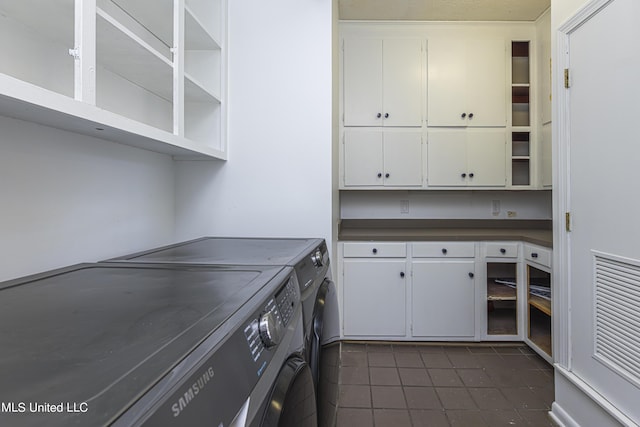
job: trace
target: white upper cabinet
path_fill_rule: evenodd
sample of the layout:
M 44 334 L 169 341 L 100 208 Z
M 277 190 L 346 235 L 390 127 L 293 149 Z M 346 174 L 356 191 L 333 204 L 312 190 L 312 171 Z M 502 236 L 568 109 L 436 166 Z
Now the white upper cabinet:
M 438 187 L 458 187 L 462 186 L 483 187 L 504 187 L 506 183 L 506 156 L 505 152 L 506 134 L 504 129 L 430 129 L 428 135 L 428 160 L 427 173 L 429 186 Z
M 423 70 L 423 40 L 417 39 L 346 38 L 344 42 L 343 73 L 344 97 L 344 126 L 379 126 L 418 127 L 422 125 L 424 91 L 422 82 Z
M 0 0 L 0 34 L 7 40 L 12 40 L 6 56 L 12 60 L 0 63 L 0 114 L 60 128 L 180 157 L 226 158 L 226 139 L 224 127 L 226 8 L 226 0 L 53 0 L 44 2 L 35 0 Z
M 354 129 L 345 129 L 344 136 L 343 168 L 344 172 L 344 187 L 420 187 L 422 183 L 422 134 L 420 130 L 410 129 L 401 129 L 358 128 Z
M 504 39 L 438 38 L 430 38 L 428 44 L 428 126 L 466 126 L 481 127 L 506 126 L 506 44 Z

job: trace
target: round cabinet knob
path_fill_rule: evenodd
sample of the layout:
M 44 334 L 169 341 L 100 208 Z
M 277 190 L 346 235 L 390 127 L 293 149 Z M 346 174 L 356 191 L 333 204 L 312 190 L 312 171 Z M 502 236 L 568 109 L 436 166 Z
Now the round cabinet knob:
M 377 254 L 378 251 L 377 248 L 373 248 L 372 250 L 373 254 Z
M 400 272 L 400 277 L 403 278 L 405 277 L 405 273 L 404 272 Z
M 385 113 L 384 117 L 387 118 L 389 118 L 389 113 Z
M 385 178 L 389 178 L 390 176 L 389 172 L 388 174 L 387 172 L 385 175 Z
M 461 116 L 462 119 L 466 118 L 466 113 L 462 113 Z
M 473 272 L 469 272 L 468 275 L 470 278 L 474 278 L 474 274 Z
M 463 178 L 467 177 L 466 176 L 466 173 L 462 173 L 461 176 Z
M 272 312 L 270 311 L 265 313 L 260 317 L 259 324 L 259 333 L 262 341 L 266 348 L 272 347 L 276 345 L 280 342 L 282 333 L 281 326 L 276 320 Z
M 383 177 L 382 176 L 382 173 L 378 173 L 377 176 L 379 178 Z
M 318 249 L 312 254 L 311 259 L 313 264 L 317 267 L 322 267 L 323 265 L 323 257 L 322 253 L 320 249 Z
M 506 249 L 505 248 L 501 248 L 500 251 L 501 254 L 505 254 L 506 253 Z
M 474 176 L 474 173 L 470 173 L 469 176 L 471 178 L 475 177 Z
M 472 119 L 474 115 L 473 113 L 469 113 L 469 119 Z
M 446 248 L 442 248 L 442 252 L 443 254 L 447 254 L 447 252 L 448 252 Z
M 380 118 L 382 117 L 382 114 L 381 113 L 377 113 L 377 116 L 375 117 Z

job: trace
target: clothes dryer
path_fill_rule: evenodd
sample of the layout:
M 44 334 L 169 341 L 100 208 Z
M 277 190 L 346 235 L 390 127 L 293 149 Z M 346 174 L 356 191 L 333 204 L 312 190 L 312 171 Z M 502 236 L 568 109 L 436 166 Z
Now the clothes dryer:
M 0 336 L 0 403 L 0 425 L 23 426 L 273 426 L 317 426 L 312 374 L 302 354 L 304 347 L 299 286 L 292 267 L 235 267 L 174 264 L 101 263 L 79 265 L 0 284 L 0 322 L 4 331 Z M 308 399 L 306 406 L 299 399 Z

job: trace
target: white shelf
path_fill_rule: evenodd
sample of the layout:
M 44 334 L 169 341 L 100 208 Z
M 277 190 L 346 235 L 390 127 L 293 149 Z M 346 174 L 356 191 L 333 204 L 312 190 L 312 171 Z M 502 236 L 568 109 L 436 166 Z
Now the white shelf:
M 148 2 L 137 0 L 110 0 L 114 3 L 139 23 L 158 39 L 164 43 L 168 48 L 173 46 L 173 26 L 174 0 L 154 0 Z M 101 0 L 100 5 L 103 5 L 106 0 Z
M 188 50 L 211 50 L 220 49 L 221 44 L 217 38 L 207 30 L 207 27 L 195 16 L 193 11 L 187 6 L 185 6 L 185 48 Z
M 215 93 L 207 88 L 201 82 L 196 79 L 185 73 L 185 102 L 212 102 L 220 104 L 221 100 L 219 93 Z
M 97 30 L 96 42 L 97 46 L 97 60 L 98 64 L 108 69 L 112 72 L 162 98 L 171 101 L 173 96 L 173 65 L 166 55 L 171 55 L 168 51 L 164 54 L 148 44 L 138 36 L 101 9 L 98 9 Z
M 5 56 L 13 60 L 0 63 L 0 114 L 121 143 L 182 158 L 226 158 L 225 112 L 226 80 L 226 0 L 190 0 L 184 1 L 166 0 L 142 1 L 136 0 L 70 0 L 0 0 L 0 38 L 12 41 L 5 49 Z M 68 53 L 76 47 L 75 57 Z M 184 5 L 184 11 L 175 9 Z
M 173 134 L 105 110 L 44 89 L 12 77 L 0 74 L 0 87 L 6 88 L 0 96 L 0 115 L 11 117 L 120 143 L 156 152 L 170 155 L 180 159 L 226 159 L 226 153 L 218 149 Z
M 186 19 L 190 19 L 188 16 L 196 17 L 198 24 L 219 46 L 223 46 L 224 22 L 223 21 L 224 9 L 223 5 L 227 0 L 185 0 L 185 13 Z

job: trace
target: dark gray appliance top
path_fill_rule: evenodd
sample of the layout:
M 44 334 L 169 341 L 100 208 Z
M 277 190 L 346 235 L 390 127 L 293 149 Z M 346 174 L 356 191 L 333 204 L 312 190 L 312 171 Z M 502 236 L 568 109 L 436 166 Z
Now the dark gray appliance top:
M 86 402 L 87 413 L 71 414 L 61 425 L 106 425 L 157 382 L 209 335 L 218 328 L 258 292 L 278 285 L 274 277 L 280 278 L 282 268 L 264 267 L 233 268 L 229 267 L 119 263 L 106 264 L 85 264 L 0 284 L 0 401 L 4 404 L 0 419 L 2 425 L 54 425 L 51 413 L 41 413 L 38 422 L 26 422 L 31 403 L 78 404 Z M 20 403 L 26 406 L 25 414 L 20 413 Z
M 188 263 L 242 265 L 284 265 L 293 266 L 311 250 L 322 243 L 322 239 L 259 238 L 258 238 L 203 237 L 193 240 L 129 255 L 113 259 L 119 261 L 174 263 L 184 262 Z

